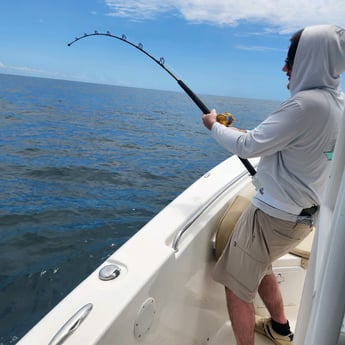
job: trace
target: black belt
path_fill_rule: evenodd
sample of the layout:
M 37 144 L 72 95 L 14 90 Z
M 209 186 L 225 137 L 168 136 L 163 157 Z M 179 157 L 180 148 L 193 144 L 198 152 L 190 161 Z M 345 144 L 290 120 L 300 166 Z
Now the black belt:
M 313 207 L 303 209 L 300 214 L 300 216 L 305 216 L 310 217 L 314 215 L 317 211 L 318 210 L 318 206 L 311 206 Z

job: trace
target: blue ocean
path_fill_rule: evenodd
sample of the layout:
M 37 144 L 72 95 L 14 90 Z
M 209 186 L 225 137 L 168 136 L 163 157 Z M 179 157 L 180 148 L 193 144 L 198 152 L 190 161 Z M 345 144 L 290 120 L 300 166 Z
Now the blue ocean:
M 131 88 L 0 74 L 0 323 L 0 345 L 14 344 L 58 302 L 157 213 L 195 180 L 227 157 L 229 153 L 217 145 L 203 126 L 200 118 L 201 112 L 185 93 Z M 236 128 L 253 128 L 278 106 L 278 102 L 274 101 L 199 95 L 209 108 L 216 108 L 218 112 L 228 111 L 234 114 Z

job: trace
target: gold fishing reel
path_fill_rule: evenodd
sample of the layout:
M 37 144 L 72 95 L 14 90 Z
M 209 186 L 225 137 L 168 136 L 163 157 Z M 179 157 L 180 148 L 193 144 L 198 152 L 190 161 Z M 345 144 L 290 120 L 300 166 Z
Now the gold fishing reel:
M 218 114 L 216 120 L 221 124 L 227 127 L 231 126 L 235 119 L 233 115 L 232 114 L 228 112 L 225 112 L 221 114 Z

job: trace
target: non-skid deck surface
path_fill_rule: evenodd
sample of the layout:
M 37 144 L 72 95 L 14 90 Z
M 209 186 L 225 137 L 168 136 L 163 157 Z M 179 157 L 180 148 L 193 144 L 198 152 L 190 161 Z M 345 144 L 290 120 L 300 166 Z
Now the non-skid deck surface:
M 236 345 L 236 341 L 229 321 L 223 325 L 223 326 L 219 331 L 215 337 L 211 340 L 210 345 Z M 255 345 L 271 345 L 274 343 L 262 335 L 258 334 L 255 334 Z

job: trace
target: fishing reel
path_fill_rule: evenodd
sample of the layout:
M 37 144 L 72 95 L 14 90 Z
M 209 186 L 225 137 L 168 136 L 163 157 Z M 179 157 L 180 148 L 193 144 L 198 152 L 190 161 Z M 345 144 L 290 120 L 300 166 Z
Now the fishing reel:
M 235 119 L 232 114 L 228 112 L 225 112 L 221 114 L 218 114 L 216 118 L 217 122 L 218 122 L 223 125 L 227 127 L 230 127 L 232 123 L 233 123 Z

